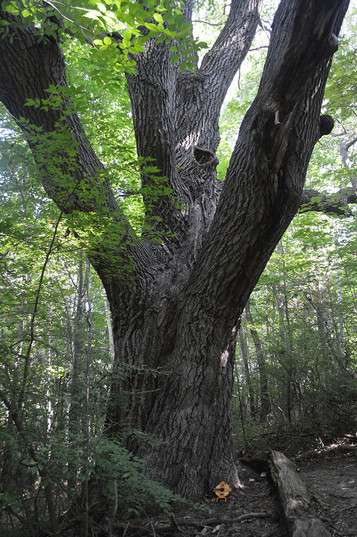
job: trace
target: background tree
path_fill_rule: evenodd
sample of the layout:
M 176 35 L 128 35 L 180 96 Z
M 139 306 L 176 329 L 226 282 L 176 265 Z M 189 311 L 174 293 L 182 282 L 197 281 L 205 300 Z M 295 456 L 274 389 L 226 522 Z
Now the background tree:
M 240 446 L 260 449 L 275 446 L 291 454 L 341 438 L 347 433 L 353 434 L 357 414 L 356 371 L 356 347 L 355 328 L 353 318 L 355 313 L 354 286 L 350 277 L 355 270 L 355 260 L 351 261 L 351 254 L 355 245 L 355 221 L 338 221 L 322 215 L 310 214 L 297 217 L 283 239 L 283 248 L 275 252 L 251 297 L 250 303 L 255 329 L 263 343 L 262 350 L 265 359 L 270 411 L 263 422 L 258 422 L 258 412 L 253 417 L 247 412 L 252 396 L 260 409 L 263 403 L 259 388 L 261 380 L 258 354 L 253 337 L 247 337 L 248 362 L 238 366 L 239 389 L 241 394 L 243 413 L 236 422 L 240 428 L 243 416 L 245 439 L 237 430 L 237 441 Z M 246 327 L 252 326 L 246 316 L 242 316 L 242 329 L 248 334 Z M 250 372 L 249 380 L 246 375 L 247 366 Z M 287 309 L 282 308 L 287 297 Z M 287 330 L 287 318 L 292 332 Z
M 270 447 L 274 445 L 291 453 L 340 438 L 349 431 L 353 434 L 356 417 L 356 353 L 354 320 L 355 309 L 353 275 L 356 267 L 354 255 L 356 231 L 354 217 L 355 207 L 347 208 L 342 193 L 353 192 L 356 150 L 355 143 L 355 100 L 352 96 L 355 80 L 350 71 L 350 62 L 354 61 L 357 42 L 354 36 L 355 7 L 351 5 L 351 10 L 346 21 L 344 33 L 350 37 L 338 53 L 338 61 L 333 64 L 325 93 L 324 109 L 337 118 L 337 124 L 333 134 L 318 143 L 311 158 L 306 182 L 309 189 L 317 194 L 316 203 L 321 205 L 322 197 L 317 193 L 322 190 L 334 192 L 335 205 L 344 217 L 329 216 L 319 213 L 302 213 L 295 218 L 272 257 L 249 302 L 255 328 L 262 344 L 268 380 L 268 391 L 271 403 L 270 411 L 263 423 L 258 423 L 256 415 L 251 416 L 248 411 L 252 397 L 260 408 L 262 401 L 258 388 L 260 380 L 259 354 L 253 337 L 246 337 L 246 351 L 238 350 L 243 363 L 238 366 L 238 380 L 237 389 L 241 395 L 240 415 L 237 424 L 244 423 L 245 446 Z M 241 332 L 248 335 L 252 323 L 243 314 Z M 287 318 L 291 327 L 289 339 L 287 335 Z M 226 112 L 237 105 L 232 101 Z
M 193 1 L 186 1 L 182 12 L 172 4 L 140 3 L 97 4 L 97 9 L 85 12 L 94 30 L 86 33 L 85 21 L 50 1 L 42 8 L 32 3 L 22 10 L 16 3 L 1 2 L 2 27 L 0 77 L 0 98 L 29 141 L 45 189 L 79 237 L 85 234 L 90 261 L 103 282 L 111 308 L 115 355 L 115 361 L 106 425 L 126 446 L 146 459 L 146 472 L 187 497 L 196 498 L 224 477 L 237 487 L 239 481 L 235 466 L 232 433 L 232 398 L 236 327 L 247 300 L 276 245 L 303 201 L 319 208 L 315 191 L 302 194 L 306 172 L 314 144 L 332 129 L 332 118 L 320 115 L 324 89 L 348 1 L 311 2 L 282 0 L 275 15 L 268 53 L 257 96 L 245 116 L 230 161 L 223 187 L 217 180 L 218 122 L 222 103 L 233 78 L 249 50 L 259 19 L 260 0 L 233 0 L 228 18 L 217 40 L 196 69 L 198 45 L 190 40 Z M 109 50 L 108 63 L 112 71 L 126 69 L 138 155 L 141 163 L 141 194 L 145 209 L 145 221 L 140 229 L 135 229 L 126 216 L 119 197 L 110 186 L 110 175 L 95 153 L 72 106 L 77 94 L 68 87 L 64 57 L 60 44 L 74 30 L 80 30 L 102 52 Z M 164 442 L 143 444 L 137 431 L 146 432 Z M 15 422 L 18 409 L 8 404 L 9 418 Z

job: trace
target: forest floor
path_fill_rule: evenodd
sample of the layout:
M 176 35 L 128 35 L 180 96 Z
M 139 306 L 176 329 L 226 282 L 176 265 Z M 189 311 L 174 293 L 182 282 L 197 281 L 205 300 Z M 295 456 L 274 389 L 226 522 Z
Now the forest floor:
M 189 509 L 169 518 L 155 518 L 134 526 L 128 525 L 124 533 L 129 537 L 149 535 L 155 536 L 186 537 L 210 536 L 218 537 L 288 537 L 287 529 L 283 525 L 278 496 L 268 476 L 243 465 L 240 469 L 242 488 L 229 494 L 226 502 L 218 501 L 212 492 L 212 498 L 207 498 L 204 510 Z M 342 444 L 332 444 L 293 459 L 298 468 L 299 474 L 311 495 L 316 499 L 316 509 L 319 517 L 333 537 L 357 536 L 357 442 L 350 441 Z
M 319 515 L 333 536 L 357 536 L 357 445 L 333 445 L 312 457 L 304 457 L 296 463 L 300 464 L 301 476 L 309 491 L 317 500 L 319 507 Z

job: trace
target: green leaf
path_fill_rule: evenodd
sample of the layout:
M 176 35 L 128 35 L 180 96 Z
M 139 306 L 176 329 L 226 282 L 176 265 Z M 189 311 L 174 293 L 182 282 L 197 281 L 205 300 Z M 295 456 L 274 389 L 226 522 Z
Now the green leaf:
M 153 31 L 156 32 L 157 32 L 157 26 L 155 24 L 151 23 L 145 23 L 145 25 L 148 29 Z
M 100 12 L 102 13 L 106 13 L 107 11 L 106 5 L 105 7 L 102 3 L 97 3 L 97 7 Z
M 102 14 L 98 11 L 94 10 L 88 10 L 84 15 L 84 17 L 94 20 L 98 20 L 101 15 Z
M 12 1 L 14 2 L 3 2 L 1 8 L 5 11 L 12 14 L 17 15 L 21 12 L 16 4 L 16 2 Z

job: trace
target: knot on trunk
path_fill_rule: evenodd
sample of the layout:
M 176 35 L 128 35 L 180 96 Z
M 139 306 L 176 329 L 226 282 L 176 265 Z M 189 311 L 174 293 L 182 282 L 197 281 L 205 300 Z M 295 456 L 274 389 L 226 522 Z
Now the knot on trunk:
M 334 122 L 333 118 L 329 115 L 321 115 L 320 118 L 320 137 L 325 135 L 330 134 L 334 126 Z
M 210 151 L 206 148 L 202 148 L 197 146 L 194 146 L 193 150 L 193 154 L 194 158 L 198 164 L 202 166 L 212 164 L 218 165 L 218 159 L 215 154 Z
M 331 55 L 332 55 L 338 50 L 339 46 L 339 42 L 338 37 L 334 34 L 332 33 L 329 38 L 328 41 L 328 48 Z

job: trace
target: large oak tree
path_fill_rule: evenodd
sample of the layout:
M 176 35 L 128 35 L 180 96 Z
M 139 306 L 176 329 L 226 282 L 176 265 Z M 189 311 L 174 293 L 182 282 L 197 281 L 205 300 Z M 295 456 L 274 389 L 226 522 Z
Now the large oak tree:
M 148 35 L 143 52 L 136 56 L 136 74 L 127 74 L 138 154 L 160 170 L 171 190 L 160 196 L 153 195 L 156 175 L 143 164 L 142 173 L 147 230 L 139 238 L 123 214 L 111 188 L 105 170 L 86 137 L 78 115 L 68 109 L 69 102 L 57 107 L 26 106 L 27 99 L 48 99 L 48 87 L 66 87 L 66 63 L 54 25 L 62 26 L 56 17 L 48 34 L 22 21 L 20 16 L 3 9 L 0 16 L 5 23 L 0 41 L 0 99 L 26 135 L 42 176 L 44 188 L 65 215 L 89 214 L 101 229 L 100 238 L 89 246 L 90 261 L 104 284 L 111 308 L 115 346 L 115 361 L 107 417 L 107 430 L 145 459 L 147 473 L 187 497 L 196 498 L 223 479 L 236 487 L 239 483 L 232 436 L 232 397 L 236 331 L 243 308 L 276 245 L 303 201 L 306 210 L 312 198 L 313 209 L 319 209 L 315 191 L 304 192 L 304 182 L 311 153 L 318 139 L 332 130 L 332 118 L 320 115 L 324 89 L 343 18 L 348 8 L 349 0 L 282 0 L 275 15 L 268 53 L 257 96 L 244 117 L 223 186 L 216 177 L 220 111 L 225 95 L 249 49 L 257 27 L 262 0 L 232 0 L 229 15 L 220 35 L 194 72 L 180 69 L 179 62 L 173 63 L 169 44 Z M 140 442 L 139 429 L 161 440 L 161 444 Z M 185 22 L 191 22 L 194 0 L 185 0 Z M 59 144 L 59 133 L 68 145 Z M 120 45 L 121 35 L 112 35 Z

